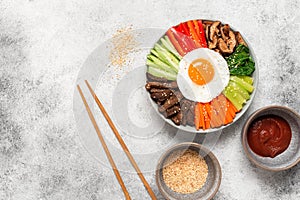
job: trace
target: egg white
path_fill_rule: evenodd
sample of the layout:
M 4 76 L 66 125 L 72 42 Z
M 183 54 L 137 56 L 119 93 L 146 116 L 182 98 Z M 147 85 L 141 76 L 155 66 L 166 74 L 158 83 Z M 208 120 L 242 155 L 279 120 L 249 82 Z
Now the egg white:
M 182 93 L 184 97 L 190 100 L 204 103 L 209 102 L 220 94 L 228 84 L 230 76 L 228 66 L 226 60 L 218 53 L 214 51 L 207 48 L 198 48 L 186 54 L 180 62 L 179 65 L 179 71 L 177 77 L 177 82 L 179 89 Z M 214 69 L 214 76 L 212 80 L 208 83 L 204 85 L 198 85 L 193 82 L 190 78 L 188 74 L 188 67 L 194 60 L 201 58 L 208 60 L 212 65 Z

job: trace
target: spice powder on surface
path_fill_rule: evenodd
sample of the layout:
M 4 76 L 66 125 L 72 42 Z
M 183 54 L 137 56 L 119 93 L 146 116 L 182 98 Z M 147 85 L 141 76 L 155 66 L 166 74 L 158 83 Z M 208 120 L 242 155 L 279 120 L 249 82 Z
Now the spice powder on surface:
M 195 151 L 189 149 L 185 151 L 177 151 L 173 153 L 169 156 L 165 162 L 165 166 L 163 169 L 163 178 L 166 185 L 171 189 L 176 192 L 186 194 L 195 192 L 203 187 L 206 181 L 208 174 L 208 167 L 206 161 Z
M 128 27 L 130 28 L 125 28 L 117 30 L 117 32 L 113 35 L 112 40 L 112 49 L 111 49 L 109 57 L 111 62 L 113 66 L 121 67 L 125 65 L 129 62 L 129 53 L 137 48 L 138 44 L 138 43 L 132 32 L 132 27 Z

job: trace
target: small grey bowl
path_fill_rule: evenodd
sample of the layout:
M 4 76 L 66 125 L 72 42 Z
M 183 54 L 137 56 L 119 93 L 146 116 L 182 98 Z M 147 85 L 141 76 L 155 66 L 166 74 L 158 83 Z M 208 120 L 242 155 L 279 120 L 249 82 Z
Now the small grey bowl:
M 244 125 L 242 132 L 242 142 L 245 153 L 249 160 L 259 167 L 266 170 L 273 171 L 280 171 L 288 169 L 294 166 L 300 162 L 300 115 L 288 107 L 273 105 L 271 106 L 264 107 L 254 112 L 248 119 Z M 292 136 L 291 141 L 288 148 L 282 153 L 273 158 L 267 157 L 263 157 L 254 153 L 251 149 L 248 144 L 247 138 L 247 134 L 249 127 L 254 120 L 260 117 L 267 115 L 276 115 L 286 120 L 289 124 L 291 128 L 292 132 Z
M 172 200 L 184 200 L 205 199 L 205 200 L 213 198 L 217 192 L 219 188 L 221 181 L 222 174 L 220 165 L 217 159 L 213 153 L 202 145 L 195 143 L 187 142 L 185 143 L 181 143 L 174 146 L 167 150 L 161 157 L 158 162 L 156 170 L 156 181 L 158 188 L 163 196 L 167 199 Z M 178 193 L 170 189 L 165 183 L 163 179 L 162 172 L 166 159 L 175 151 L 182 150 L 186 150 L 189 149 L 193 150 L 199 153 L 199 155 L 203 157 L 206 162 L 208 166 L 208 175 L 205 183 L 203 187 L 197 191 L 193 193 L 188 194 L 184 194 Z

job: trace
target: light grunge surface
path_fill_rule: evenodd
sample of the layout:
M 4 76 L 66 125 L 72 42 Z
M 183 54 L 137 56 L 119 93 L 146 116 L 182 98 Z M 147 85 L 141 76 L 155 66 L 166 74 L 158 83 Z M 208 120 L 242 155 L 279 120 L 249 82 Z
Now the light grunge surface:
M 298 39 L 300 32 L 300 4 L 297 0 L 285 1 L 238 1 L 234 0 L 220 1 L 146 1 L 125 1 L 121 5 L 119 1 L 58 1 L 31 0 L 29 1 L 0 1 L 0 8 L 0 134 L 0 199 L 24 200 L 38 199 L 42 200 L 51 199 L 125 199 L 111 168 L 92 152 L 99 147 L 90 149 L 85 144 L 82 129 L 78 127 L 74 110 L 75 87 L 78 82 L 78 77 L 88 57 L 102 44 L 111 39 L 118 30 L 129 27 L 133 30 L 152 28 L 163 30 L 180 22 L 192 19 L 217 19 L 229 24 L 243 33 L 252 47 L 257 58 L 259 71 L 259 84 L 254 100 L 246 113 L 231 127 L 224 129 L 216 141 L 214 137 L 205 137 L 179 133 L 170 125 L 161 124 L 168 132 L 157 139 L 159 135 L 124 135 L 124 140 L 128 139 L 128 147 L 139 153 L 141 149 L 148 154 L 154 151 L 152 145 L 134 146 L 134 141 L 152 137 L 152 143 L 160 147 L 175 138 L 174 143 L 194 140 L 211 146 L 221 165 L 223 174 L 220 189 L 214 200 L 241 199 L 300 199 L 300 169 L 299 164 L 290 170 L 274 173 L 264 171 L 251 164 L 243 152 L 241 141 L 241 129 L 246 117 L 257 109 L 270 104 L 276 104 L 288 106 L 300 112 L 299 88 L 300 84 L 300 43 Z M 133 199 L 149 199 L 148 195 L 137 175 L 130 172 L 130 165 L 127 159 L 117 159 L 117 165 L 125 166 L 121 173 L 125 183 Z M 145 168 L 145 177 L 159 198 L 162 199 L 155 184 L 154 173 L 149 168 Z M 100 83 L 108 81 L 108 76 L 100 76 L 99 80 L 93 80 L 96 91 L 102 89 L 111 90 L 108 84 L 102 87 Z M 131 97 L 138 106 L 140 99 L 134 97 L 143 95 L 142 91 L 134 90 Z M 105 93 L 100 94 L 104 104 L 113 105 L 113 97 L 106 98 Z M 117 76 L 113 80 L 116 88 L 122 89 L 118 82 L 127 80 Z M 103 123 L 103 132 L 109 129 L 107 124 L 101 117 L 101 113 L 95 114 Z M 86 132 L 95 133 L 86 117 Z M 144 128 L 148 119 L 142 120 L 137 116 Z M 111 144 L 117 144 L 113 137 L 109 137 Z M 154 155 L 151 164 L 156 163 L 158 158 Z M 137 156 L 138 163 L 144 159 Z M 130 73 L 128 77 L 136 75 Z M 106 74 L 111 74 L 107 69 Z

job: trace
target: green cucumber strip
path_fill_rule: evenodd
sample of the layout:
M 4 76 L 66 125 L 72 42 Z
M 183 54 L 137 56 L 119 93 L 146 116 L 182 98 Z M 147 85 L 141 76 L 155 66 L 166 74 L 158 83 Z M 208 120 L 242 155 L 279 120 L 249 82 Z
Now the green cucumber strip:
M 234 96 L 241 105 L 242 105 L 246 103 L 246 99 L 242 97 L 243 96 L 239 93 L 235 93 L 237 94 L 234 94 Z
M 246 82 L 242 79 L 237 77 L 238 76 L 230 76 L 230 80 L 235 82 L 245 89 L 250 93 L 252 93 L 254 89 L 254 87 L 250 84 Z
M 165 61 L 165 63 L 170 64 L 168 61 L 167 57 L 164 53 L 162 49 L 159 47 L 157 43 L 154 45 L 154 46 L 153 50 L 156 51 L 156 52 L 159 56 L 160 59 Z
M 174 55 L 166 48 L 162 45 L 158 44 L 155 44 L 155 46 L 157 49 L 157 51 L 162 51 L 167 58 L 169 58 L 178 65 L 180 60 Z
M 159 58 L 159 54 L 153 49 L 151 49 L 150 52 L 155 56 L 158 58 Z
M 149 66 L 147 71 L 152 75 L 158 77 L 165 78 L 169 80 L 176 80 L 177 75 L 175 74 L 170 73 L 160 69 L 150 66 Z
M 165 35 L 164 38 L 161 38 L 161 41 L 164 46 L 178 58 L 178 60 L 181 60 L 182 58 L 182 56 L 178 53 L 176 49 L 171 42 L 167 35 Z
M 246 90 L 236 83 L 232 81 L 229 81 L 228 87 L 229 86 L 236 92 L 240 94 L 243 98 L 247 100 L 250 99 L 250 96 L 247 90 Z
M 176 53 L 174 55 L 178 54 L 178 53 L 173 45 L 173 44 L 168 42 L 168 37 L 166 36 L 162 37 L 160 40 L 161 44 L 165 47 L 171 52 L 173 53 L 174 52 Z
M 249 76 L 243 75 L 245 76 L 241 75 L 243 76 L 237 76 L 237 77 L 242 79 L 246 82 L 252 85 L 253 85 L 253 78 Z
M 238 111 L 239 111 L 241 110 L 243 106 L 236 98 L 233 94 L 234 93 L 230 93 L 225 87 L 225 91 L 224 89 L 223 93 L 226 97 L 227 98 L 229 99 L 231 103 L 235 106 Z
M 153 63 L 162 67 L 162 69 L 167 68 L 164 70 L 168 70 L 168 69 L 173 71 L 177 73 L 177 71 L 176 71 L 170 66 L 163 62 L 158 58 L 153 55 L 149 55 L 146 57 L 153 61 Z
M 167 62 L 168 63 L 177 70 L 178 70 L 179 66 L 179 61 L 175 56 L 162 46 L 158 45 L 160 44 L 155 44 L 155 45 L 154 49 L 156 50 L 158 54 L 164 57 L 164 58 Z
M 225 88 L 225 92 L 226 91 L 232 96 L 242 105 L 245 103 L 246 103 L 246 99 L 244 98 L 243 97 L 240 93 L 236 92 L 234 88 L 232 86 L 228 86 Z
M 151 56 L 152 59 L 148 58 L 146 61 L 146 64 L 149 66 L 151 66 L 158 69 L 172 73 L 177 74 L 177 72 L 173 70 L 173 69 L 168 66 L 166 67 L 167 66 L 163 66 L 152 60 L 154 56 Z M 155 59 L 159 59 L 157 58 L 155 57 Z M 165 65 L 167 64 L 162 63 Z
M 169 51 L 165 50 L 167 52 L 163 52 L 165 51 L 161 49 L 160 48 L 156 43 L 155 46 L 154 50 L 158 55 L 158 59 L 159 59 L 175 71 L 178 72 L 179 67 L 179 63 L 174 62 L 167 54 L 168 52 Z M 157 61 L 152 60 L 155 62 Z

